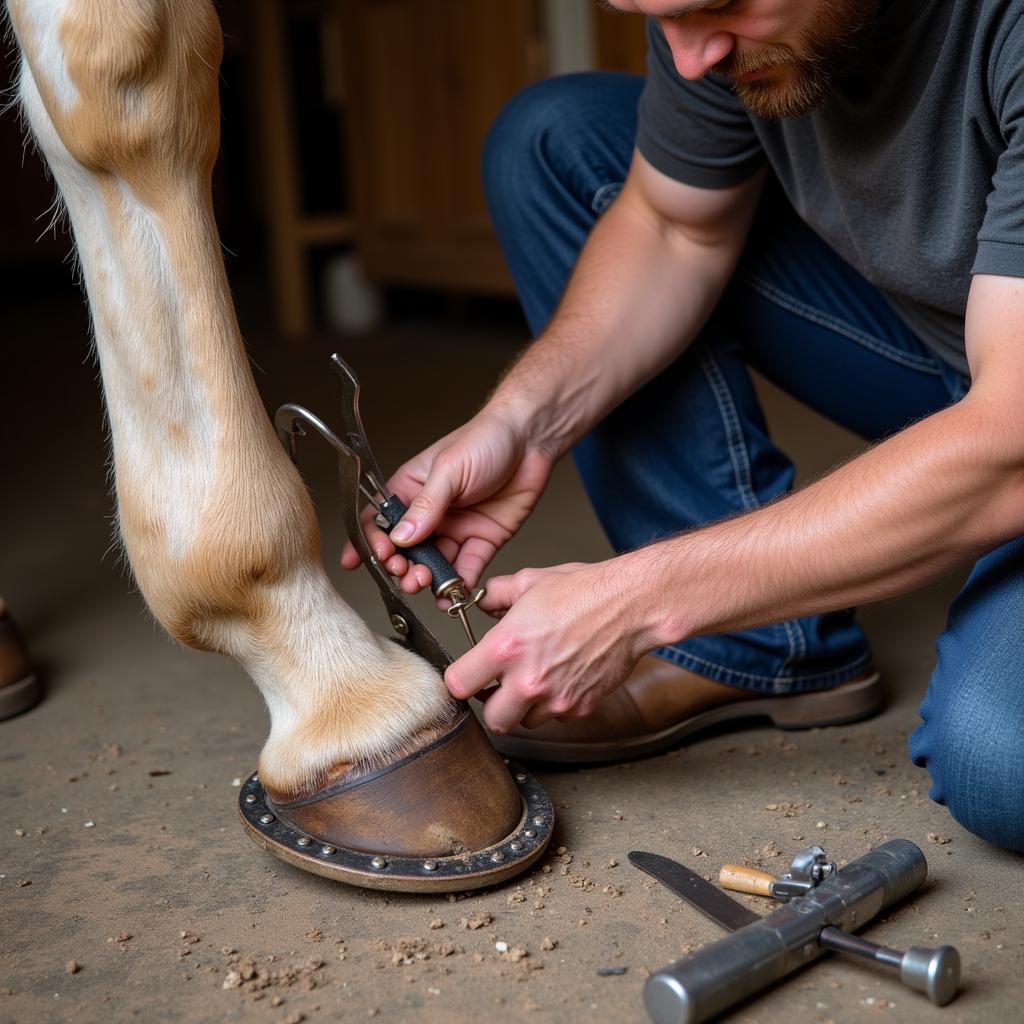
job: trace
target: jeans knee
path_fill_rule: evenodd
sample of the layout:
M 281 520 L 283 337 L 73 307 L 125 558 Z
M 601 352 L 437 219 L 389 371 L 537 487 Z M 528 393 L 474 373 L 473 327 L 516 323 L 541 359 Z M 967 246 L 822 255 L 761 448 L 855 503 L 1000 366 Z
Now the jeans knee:
M 940 714 L 927 714 L 927 700 L 922 710 L 923 723 L 910 737 L 910 754 L 915 763 L 928 769 L 932 783 L 931 798 L 947 806 L 953 818 L 966 829 L 983 839 L 1001 847 L 1024 852 L 1024 723 L 1002 703 L 989 701 L 957 702 Z
M 611 107 L 637 101 L 642 80 L 636 76 L 599 72 L 586 72 L 558 76 L 535 83 L 520 91 L 507 102 L 495 120 L 485 140 L 482 156 L 482 171 L 484 190 L 493 214 L 498 218 L 504 208 L 515 215 L 524 197 L 537 188 L 547 189 L 553 180 L 568 179 L 574 166 L 598 159 L 606 149 L 604 133 L 609 130 L 607 116 Z

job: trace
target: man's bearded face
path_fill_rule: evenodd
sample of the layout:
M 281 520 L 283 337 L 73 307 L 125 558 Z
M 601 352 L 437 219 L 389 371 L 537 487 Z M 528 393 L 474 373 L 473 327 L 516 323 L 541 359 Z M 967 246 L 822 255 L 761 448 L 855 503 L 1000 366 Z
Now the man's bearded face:
M 880 0 L 819 0 L 818 8 L 797 45 L 767 45 L 741 53 L 734 51 L 713 67 L 715 72 L 732 80 L 738 97 L 755 115 L 767 119 L 802 116 L 823 102 L 838 86 L 857 54 L 858 46 L 874 25 Z

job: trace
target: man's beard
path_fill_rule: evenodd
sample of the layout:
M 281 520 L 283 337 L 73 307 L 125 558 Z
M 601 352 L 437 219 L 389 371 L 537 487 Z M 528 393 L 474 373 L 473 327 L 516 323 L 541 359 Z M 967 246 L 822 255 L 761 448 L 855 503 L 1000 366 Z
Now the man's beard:
M 860 44 L 874 27 L 880 0 L 820 0 L 822 7 L 805 33 L 798 49 L 782 45 L 764 47 L 748 54 L 732 54 L 713 68 L 714 72 L 732 80 L 737 96 L 754 114 L 764 119 L 774 119 L 803 116 L 828 98 L 841 82 L 856 58 Z M 784 75 L 785 81 L 777 81 L 772 74 L 762 80 L 740 81 L 737 76 L 775 67 Z

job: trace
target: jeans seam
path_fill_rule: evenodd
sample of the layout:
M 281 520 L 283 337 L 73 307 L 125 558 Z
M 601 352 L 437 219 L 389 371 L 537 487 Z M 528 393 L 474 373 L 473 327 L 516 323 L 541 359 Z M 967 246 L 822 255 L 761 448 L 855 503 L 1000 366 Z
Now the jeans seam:
M 657 648 L 656 654 L 682 667 L 687 667 L 699 674 L 701 668 L 708 669 L 721 675 L 756 683 L 766 683 L 771 685 L 774 692 L 778 692 L 775 688 L 779 680 L 777 676 L 767 676 L 741 671 L 700 657 L 673 647 Z M 789 677 L 788 683 L 806 683 L 811 682 L 824 684 L 843 681 L 838 678 L 860 667 L 870 660 L 870 652 L 865 652 L 856 658 L 826 673 L 797 677 Z
M 710 386 L 722 420 L 733 469 L 736 488 L 747 511 L 761 506 L 753 486 L 749 453 L 742 431 L 742 425 L 727 382 L 717 361 L 706 345 L 699 344 L 698 355 L 702 370 Z M 777 680 L 788 679 L 787 670 L 806 653 L 806 644 L 802 629 L 796 620 L 786 620 L 778 625 L 785 633 L 789 650 L 778 671 Z
M 791 313 L 843 336 L 889 360 L 918 371 L 934 376 L 941 376 L 941 369 L 933 360 L 904 352 L 882 340 L 860 329 L 805 303 L 750 272 L 738 274 L 738 279 L 763 297 Z
M 790 645 L 790 654 L 783 662 L 776 676 L 777 685 L 792 679 L 788 671 L 793 664 L 800 661 L 806 654 L 806 637 L 799 620 L 785 620 L 782 624 L 785 628 Z
M 749 454 L 743 439 L 741 426 L 732 397 L 719 365 L 705 345 L 697 346 L 700 364 L 714 396 L 725 431 L 726 441 L 734 473 L 735 483 L 746 511 L 758 507 L 759 503 L 752 484 Z

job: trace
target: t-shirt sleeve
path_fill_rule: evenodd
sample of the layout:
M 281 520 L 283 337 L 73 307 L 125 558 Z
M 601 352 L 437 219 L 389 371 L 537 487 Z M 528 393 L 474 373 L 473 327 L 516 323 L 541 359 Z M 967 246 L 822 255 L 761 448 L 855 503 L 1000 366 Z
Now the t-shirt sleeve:
M 748 114 L 726 80 L 710 74 L 697 81 L 688 81 L 677 73 L 665 38 L 655 19 L 647 19 L 648 73 L 639 106 L 636 145 L 640 152 L 655 168 L 673 179 L 698 187 L 725 188 L 738 184 L 750 177 L 765 163 L 765 156 Z
M 978 235 L 978 246 L 972 272 L 1024 278 L 1024 22 L 1018 21 L 1002 46 L 994 63 L 990 87 L 1005 148 L 998 159 L 992 179 L 992 189 L 987 197 L 985 217 Z

